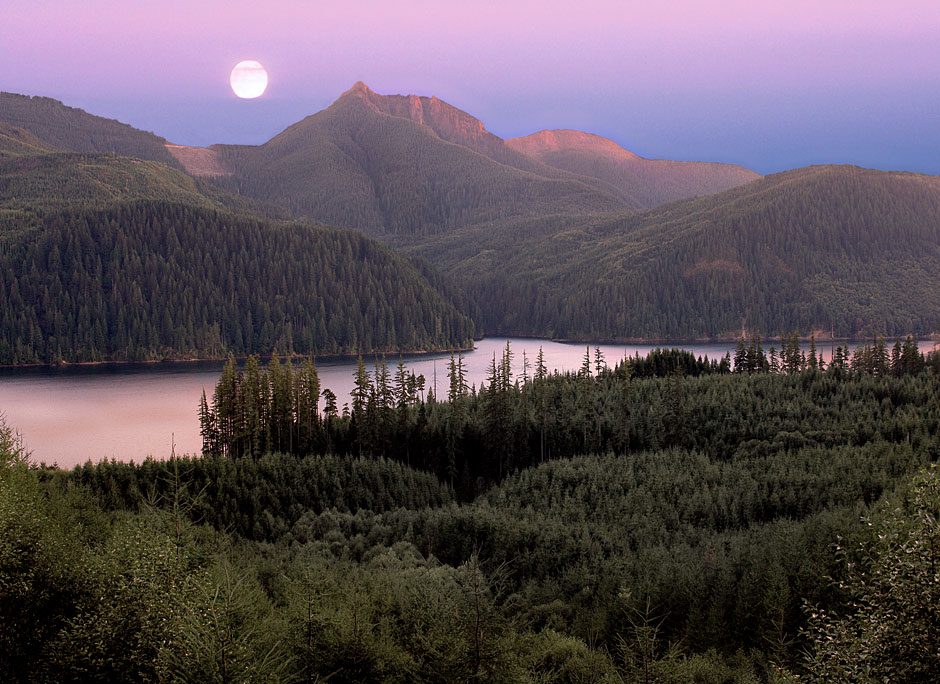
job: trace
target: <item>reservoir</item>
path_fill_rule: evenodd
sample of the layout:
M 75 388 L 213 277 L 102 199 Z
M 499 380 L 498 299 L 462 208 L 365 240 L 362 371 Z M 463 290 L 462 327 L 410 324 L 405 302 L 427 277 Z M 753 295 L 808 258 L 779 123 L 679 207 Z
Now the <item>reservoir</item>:
M 141 461 L 149 456 L 166 459 L 174 449 L 176 454 L 197 454 L 202 451 L 197 409 L 204 390 L 210 403 L 223 363 L 218 361 L 135 364 L 105 364 L 82 366 L 0 369 L 0 411 L 21 434 L 34 461 L 70 468 L 90 460 L 112 459 Z M 493 337 L 477 341 L 475 349 L 462 354 L 468 384 L 478 387 L 485 381 L 495 353 L 498 361 L 508 342 L 513 354 L 513 373 L 521 379 L 524 361 L 528 361 L 530 377 L 541 347 L 548 371 L 576 371 L 581 367 L 587 346 L 583 343 L 563 343 L 542 339 Z M 357 361 L 349 357 L 316 359 L 322 389 L 329 388 L 336 394 L 340 410 L 348 403 Z M 600 348 L 609 366 L 637 353 L 643 356 L 658 346 L 679 347 L 714 360 L 734 351 L 734 344 L 691 344 L 662 345 L 590 345 L 592 357 L 595 346 Z M 401 358 L 408 370 L 425 375 L 426 387 L 438 397 L 447 395 L 450 353 L 406 355 Z M 399 361 L 398 354 L 384 358 L 392 374 Z M 831 355 L 829 343 L 819 345 L 827 361 Z M 367 369 L 373 370 L 375 357 L 364 357 Z M 921 342 L 921 352 L 933 349 L 933 342 Z M 772 344 L 765 343 L 765 353 Z

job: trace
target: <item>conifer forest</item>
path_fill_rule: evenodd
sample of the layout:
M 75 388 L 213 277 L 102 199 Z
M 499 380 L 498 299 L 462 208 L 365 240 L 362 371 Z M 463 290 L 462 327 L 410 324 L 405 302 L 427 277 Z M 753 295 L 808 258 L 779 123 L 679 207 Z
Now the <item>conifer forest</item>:
M 751 127 L 774 109 L 797 115 L 796 87 L 741 115 L 750 86 L 718 88 L 730 130 L 707 162 L 647 158 L 597 134 L 559 128 L 503 140 L 472 115 L 434 96 L 379 94 L 360 81 L 320 112 L 253 137 L 257 144 L 180 143 L 46 98 L 0 92 L 0 683 L 325 684 L 930 684 L 940 673 L 940 176 L 895 170 L 906 148 L 929 152 L 934 124 L 884 143 L 892 153 L 877 170 L 835 164 L 755 170 L 716 160 L 735 136 L 755 140 L 763 156 L 780 140 L 797 145 L 799 130 L 768 136 Z M 884 102 L 865 113 L 850 90 L 824 84 L 882 131 L 894 100 L 871 72 L 883 70 L 867 33 L 857 47 L 826 50 L 824 63 L 863 51 L 872 64 L 859 79 Z M 710 109 L 699 83 L 695 102 L 673 108 L 673 86 L 647 63 L 675 120 L 649 121 L 684 143 L 708 134 L 696 122 Z M 235 125 L 237 112 L 296 114 L 298 94 L 251 105 L 205 96 L 201 119 Z M 185 51 L 211 73 L 211 21 L 184 21 L 160 7 L 177 33 L 190 26 Z M 62 42 L 116 57 L 122 44 L 149 56 L 150 23 L 117 40 L 96 41 L 77 33 Z M 11 21 L 0 11 L 0 56 L 38 5 L 44 29 L 64 13 L 46 3 L 22 3 Z M 710 68 L 695 10 L 688 22 L 694 41 L 649 39 L 678 53 L 683 41 L 698 45 L 693 73 Z M 854 146 L 821 106 L 822 132 L 802 142 Z M 721 62 L 777 64 L 783 51 L 761 58 L 722 42 Z M 595 114 L 623 118 L 641 99 L 624 89 L 621 108 L 587 97 Z M 421 45 L 420 64 L 435 67 L 438 46 L 383 27 L 401 46 Z M 380 49 L 360 29 L 369 12 L 361 11 L 352 52 L 369 62 Z M 20 57 L 0 64 L 0 81 L 31 66 Z M 630 26 L 608 42 L 643 52 Z M 151 122 L 170 116 L 172 107 L 139 105 Z M 594 24 L 586 25 L 581 52 L 595 57 Z M 530 72 L 577 72 L 539 58 Z M 62 438 L 59 451 L 30 446 L 50 434 Z M 103 442 L 125 426 L 131 437 L 117 449 Z M 161 58 L 128 74 L 168 72 Z M 610 73 L 584 91 L 610 92 Z M 230 143 L 249 139 L 235 127 L 220 137 Z M 273 90 L 301 82 L 271 74 Z M 489 107 L 510 113 L 523 104 L 507 100 Z M 901 102 L 905 117 L 930 105 Z M 606 359 L 625 344 L 644 351 Z M 522 352 L 498 337 L 524 337 Z
M 311 360 L 229 361 L 216 387 L 195 406 L 202 427 L 204 455 L 133 463 L 109 461 L 63 470 L 30 466 L 13 425 L 2 425 L 0 605 L 0 664 L 6 681 L 425 682 L 928 682 L 940 667 L 934 636 L 940 621 L 935 569 L 940 505 L 940 354 L 921 354 L 914 339 L 839 347 L 830 362 L 785 335 L 780 350 L 756 338 L 740 339 L 735 354 L 712 360 L 666 348 L 611 364 L 588 346 L 578 373 L 548 372 L 541 357 L 521 363 L 508 345 L 480 387 L 467 385 L 460 353 L 450 359 L 446 391 L 435 397 L 424 378 L 379 357 L 359 361 L 351 401 L 342 408 Z

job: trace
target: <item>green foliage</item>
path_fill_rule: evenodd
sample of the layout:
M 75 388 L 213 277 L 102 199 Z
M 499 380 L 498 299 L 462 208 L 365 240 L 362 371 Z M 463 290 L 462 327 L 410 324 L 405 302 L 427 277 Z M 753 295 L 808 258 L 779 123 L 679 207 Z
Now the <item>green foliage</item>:
M 154 681 L 156 670 L 156 657 L 163 643 L 172 638 L 173 604 L 186 579 L 200 561 L 193 545 L 179 546 L 165 531 L 164 518 L 105 516 L 95 502 L 74 488 L 48 490 L 40 484 L 36 471 L 18 468 L 0 482 L 0 654 L 0 674 L 7 682 Z
M 471 321 L 431 288 L 415 269 L 380 245 L 352 232 L 294 224 L 274 224 L 179 204 L 140 200 L 95 210 L 72 210 L 43 217 L 39 229 L 15 234 L 0 252 L 0 363 L 49 363 L 59 361 L 136 360 L 264 352 L 322 353 L 450 348 L 468 345 L 474 331 Z
M 776 174 L 718 194 L 675 202 L 644 212 L 616 217 L 569 213 L 470 226 L 422 240 L 398 241 L 407 252 L 422 256 L 452 278 L 484 309 L 478 323 L 489 334 L 514 334 L 595 340 L 734 338 L 743 326 L 752 331 L 826 330 L 845 338 L 932 333 L 940 329 L 940 296 L 932 277 L 940 268 L 940 183 L 936 177 L 844 167 L 813 167 Z
M 918 475 L 898 506 L 887 501 L 878 508 L 869 522 L 870 536 L 856 548 L 836 547 L 840 557 L 845 564 L 845 573 L 836 586 L 847 597 L 842 611 L 811 607 L 808 631 L 813 649 L 805 663 L 813 682 L 923 682 L 931 680 L 940 669 L 938 642 L 940 635 L 940 590 L 938 586 L 938 565 L 940 557 L 940 473 L 934 465 Z
M 41 662 L 39 655 L 53 639 L 71 616 L 76 594 L 80 592 L 74 560 L 82 555 L 79 537 L 67 535 L 42 498 L 35 478 L 23 468 L 4 467 L 4 476 L 0 478 L 0 675 L 6 681 L 20 682 L 31 681 Z
M 288 680 L 293 669 L 283 640 L 286 626 L 272 608 L 257 578 L 247 571 L 234 568 L 227 559 L 223 558 L 212 564 L 208 572 L 188 577 L 187 593 L 175 608 L 173 624 L 174 638 L 159 649 L 158 657 L 161 680 L 169 682 L 201 682 L 223 684 L 231 682 L 282 682 Z
M 510 350 L 494 361 L 486 384 L 471 392 L 462 378 L 462 360 L 456 356 L 450 367 L 448 401 L 419 400 L 421 378 L 402 377 L 400 397 L 395 399 L 388 368 L 378 360 L 372 374 L 363 363 L 357 371 L 352 416 L 303 421 L 296 405 L 285 401 L 278 410 L 273 395 L 258 389 L 270 386 L 269 371 L 257 370 L 253 360 L 242 374 L 230 362 L 202 416 L 205 454 L 239 456 L 274 449 L 300 454 L 324 450 L 390 459 L 433 472 L 465 498 L 473 497 L 511 473 L 554 458 L 583 453 L 626 453 L 680 446 L 723 462 L 737 458 L 772 461 L 793 453 L 906 442 L 902 449 L 932 459 L 936 447 L 932 431 L 937 424 L 932 378 L 913 340 L 908 340 L 910 374 L 903 363 L 871 365 L 872 347 L 863 344 L 848 360 L 826 369 L 811 366 L 800 352 L 786 351 L 780 373 L 771 373 L 759 340 L 753 340 L 740 361 L 754 372 L 730 375 L 730 362 L 695 358 L 686 352 L 659 350 L 621 362 L 612 369 L 587 355 L 583 371 L 576 375 L 538 373 L 526 383 L 515 383 Z M 298 386 L 298 374 L 277 364 L 277 373 L 286 386 Z M 880 485 L 852 491 L 868 504 L 880 495 Z M 282 409 L 284 417 L 280 424 L 273 419 Z M 592 364 L 601 370 L 592 376 Z
M 29 453 L 23 445 L 22 438 L 16 431 L 14 427 L 8 424 L 3 413 L 0 413 L 0 477 L 4 477 L 8 475 L 11 469 L 19 464 L 24 464 L 28 462 L 29 457 Z
M 175 629 L 178 596 L 186 590 L 187 577 L 198 565 L 191 546 L 180 548 L 163 529 L 164 520 L 143 517 L 116 523 L 99 549 L 84 549 L 78 564 L 83 589 L 72 607 L 74 614 L 50 646 L 47 656 L 55 661 L 45 667 L 51 676 L 61 677 L 60 681 L 151 681 L 158 669 L 157 660 L 164 644 L 178 638 Z
M 171 461 L 149 460 L 137 465 L 113 461 L 80 466 L 70 473 L 49 470 L 48 477 L 56 481 L 64 479 L 88 488 L 98 496 L 102 506 L 112 510 L 144 510 L 152 506 L 179 514 L 192 522 L 204 522 L 249 538 L 273 540 L 325 511 L 355 514 L 362 510 L 381 512 L 403 509 L 418 510 L 447 503 L 452 499 L 451 493 L 435 477 L 386 460 L 351 459 L 334 455 L 313 456 L 302 459 L 290 456 L 268 454 L 256 459 L 178 458 Z M 185 510 L 179 511 L 178 482 L 182 482 L 191 498 L 184 500 Z
M 362 401 L 351 416 L 308 415 L 319 389 L 312 363 L 229 364 L 208 414 L 221 425 L 236 415 L 212 412 L 241 405 L 232 435 L 253 424 L 294 444 L 307 417 L 325 455 L 245 455 L 86 465 L 71 472 L 10 466 L 0 480 L 0 674 L 8 681 L 318 681 L 345 682 L 790 682 L 805 670 L 819 681 L 852 680 L 854 668 L 901 681 L 922 681 L 931 668 L 932 553 L 939 495 L 934 470 L 921 477 L 903 507 L 883 503 L 913 472 L 938 458 L 940 417 L 934 357 L 921 358 L 912 339 L 880 366 L 881 341 L 824 370 L 805 361 L 792 371 L 731 373 L 728 365 L 661 351 L 610 367 L 588 349 L 587 370 L 577 375 L 514 373 L 508 349 L 479 393 L 461 382 L 462 360 L 452 360 L 450 401 L 421 400 L 417 378 L 362 363 Z M 398 462 L 411 459 L 438 473 L 420 472 Z M 574 455 L 590 445 L 600 446 L 602 455 Z M 846 554 L 834 558 L 830 546 L 837 537 Z M 799 654 L 812 645 L 816 655 L 802 664 Z M 442 482 L 454 478 L 461 503 Z M 872 528 L 859 523 L 873 505 Z

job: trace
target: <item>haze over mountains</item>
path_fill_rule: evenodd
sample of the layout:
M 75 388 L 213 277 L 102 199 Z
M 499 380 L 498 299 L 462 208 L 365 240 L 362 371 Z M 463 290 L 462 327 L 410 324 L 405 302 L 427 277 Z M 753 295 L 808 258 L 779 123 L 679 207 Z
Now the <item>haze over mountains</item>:
M 603 182 L 616 189 L 617 196 L 630 205 L 648 208 L 667 202 L 692 196 L 712 194 L 759 178 L 759 174 L 739 166 L 728 164 L 645 159 L 600 136 L 571 130 L 540 131 L 526 137 L 507 140 L 506 145 L 548 165 Z
M 473 315 L 476 334 L 507 333 L 590 340 L 732 338 L 743 329 L 771 334 L 827 330 L 838 336 L 928 334 L 940 330 L 940 299 L 932 284 L 940 263 L 940 178 L 836 166 L 804 168 L 764 178 L 742 167 L 725 164 L 644 159 L 600 136 L 569 130 L 544 131 L 505 141 L 489 132 L 480 120 L 434 97 L 380 95 L 358 82 L 327 109 L 307 117 L 260 146 L 222 145 L 200 148 L 175 145 L 155 135 L 42 98 L 0 93 L 0 229 L 11 254 L 34 253 L 32 243 L 53 221 L 129 215 L 146 222 L 140 211 L 157 211 L 161 222 L 192 216 L 207 230 L 220 230 L 238 214 L 250 220 L 295 218 L 362 231 L 420 260 L 417 274 L 404 260 L 389 260 L 368 282 L 411 282 L 408 296 L 389 293 L 382 326 L 398 331 L 390 337 L 370 337 L 370 348 L 393 349 L 409 338 L 429 347 L 453 345 L 470 333 L 460 316 Z M 372 316 L 366 287 L 359 300 L 343 299 L 352 319 L 328 330 L 323 340 L 294 339 L 293 349 L 353 350 L 365 337 L 359 316 Z M 36 293 L 34 319 L 20 321 L 16 334 L 21 348 L 58 349 L 46 340 L 55 324 Z M 416 334 L 393 323 L 414 318 L 399 308 L 433 290 L 444 296 L 434 304 L 440 323 Z M 329 265 L 338 278 L 346 278 L 375 248 L 355 247 Z M 323 335 L 322 311 L 291 327 Z M 260 328 L 221 343 L 251 351 L 244 341 L 263 339 Z M 175 346 L 158 334 L 146 353 L 171 353 Z M 214 242 L 205 232 L 182 231 L 201 248 Z M 268 282 L 260 301 L 291 285 Z M 139 209 L 86 212 L 137 201 Z M 274 269 L 279 258 L 266 246 L 265 261 Z M 272 320 L 281 344 L 292 336 Z M 250 224 L 263 234 L 281 224 Z M 308 239 L 293 246 L 332 243 Z M 230 321 L 238 318 L 237 308 L 225 310 Z M 162 255 L 159 244 L 141 248 Z M 84 344 L 86 357 L 100 350 Z M 293 277 L 313 279 L 300 268 Z

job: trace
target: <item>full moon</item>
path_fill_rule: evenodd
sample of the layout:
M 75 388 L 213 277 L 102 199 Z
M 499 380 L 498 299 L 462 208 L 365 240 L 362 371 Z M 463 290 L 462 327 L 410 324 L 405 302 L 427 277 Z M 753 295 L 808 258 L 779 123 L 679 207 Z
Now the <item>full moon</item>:
M 268 76 L 266 71 L 258 61 L 252 60 L 243 60 L 237 64 L 231 72 L 230 83 L 234 92 L 239 98 L 248 99 L 256 98 L 263 94 L 268 84 Z

